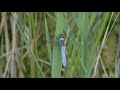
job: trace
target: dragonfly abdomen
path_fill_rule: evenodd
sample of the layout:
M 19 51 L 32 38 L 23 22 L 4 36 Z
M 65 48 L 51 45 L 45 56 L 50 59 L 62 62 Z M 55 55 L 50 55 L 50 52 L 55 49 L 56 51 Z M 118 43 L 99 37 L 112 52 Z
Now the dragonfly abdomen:
M 61 53 L 62 59 L 62 63 L 64 67 L 65 69 L 66 67 L 66 60 L 65 47 L 63 46 L 61 46 Z

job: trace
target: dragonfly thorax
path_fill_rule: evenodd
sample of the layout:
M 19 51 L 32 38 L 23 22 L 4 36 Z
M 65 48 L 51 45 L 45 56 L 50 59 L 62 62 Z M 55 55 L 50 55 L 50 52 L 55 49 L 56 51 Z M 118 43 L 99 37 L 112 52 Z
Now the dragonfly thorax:
M 65 42 L 64 37 L 61 33 L 59 36 L 59 45 L 61 46 L 65 46 Z

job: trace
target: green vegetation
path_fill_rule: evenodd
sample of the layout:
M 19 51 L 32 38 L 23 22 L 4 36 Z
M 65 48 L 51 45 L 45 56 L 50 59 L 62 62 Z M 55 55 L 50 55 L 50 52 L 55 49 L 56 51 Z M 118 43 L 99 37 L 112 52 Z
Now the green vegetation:
M 120 38 L 120 18 L 119 13 L 109 12 L 43 12 L 2 12 L 0 15 L 0 77 L 3 78 L 97 78 L 107 78 L 114 77 L 119 78 L 120 76 Z M 61 59 L 61 50 L 59 45 L 53 42 L 58 42 L 58 34 L 63 34 L 67 43 L 65 47 L 66 49 L 67 67 L 65 68 L 63 67 Z

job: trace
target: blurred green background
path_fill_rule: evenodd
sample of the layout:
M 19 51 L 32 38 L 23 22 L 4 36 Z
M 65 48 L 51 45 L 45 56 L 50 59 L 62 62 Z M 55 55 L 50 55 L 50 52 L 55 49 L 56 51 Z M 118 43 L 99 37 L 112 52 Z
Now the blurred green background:
M 3 78 L 114 78 L 120 78 L 120 19 L 119 12 L 1 12 L 0 15 L 0 77 Z M 58 42 L 57 38 L 59 34 L 63 34 L 67 42 L 66 45 L 66 49 L 67 67 L 65 68 L 62 66 L 60 46 L 54 43 L 54 41 Z

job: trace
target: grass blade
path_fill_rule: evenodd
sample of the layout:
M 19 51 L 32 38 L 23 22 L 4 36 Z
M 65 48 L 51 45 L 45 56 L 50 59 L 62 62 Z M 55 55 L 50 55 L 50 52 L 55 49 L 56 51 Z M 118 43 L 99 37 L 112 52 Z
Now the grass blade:
M 53 50 L 53 54 L 52 67 L 52 78 L 60 78 L 61 76 L 61 64 L 62 66 L 61 58 L 61 54 L 60 47 L 58 46 L 54 46 Z M 63 17 L 63 13 L 58 12 L 56 13 L 55 13 L 57 18 L 56 23 L 56 28 L 55 35 L 57 36 L 61 33 L 63 33 L 64 24 L 63 20 L 64 18 Z M 55 37 L 55 39 L 56 39 L 56 38 Z

